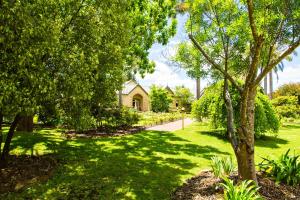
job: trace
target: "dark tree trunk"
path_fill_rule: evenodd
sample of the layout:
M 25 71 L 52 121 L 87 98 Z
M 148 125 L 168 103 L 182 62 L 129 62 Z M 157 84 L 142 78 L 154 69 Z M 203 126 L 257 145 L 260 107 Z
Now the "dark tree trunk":
M 3 137 L 2 129 L 3 119 L 3 115 L 1 111 L 0 112 L 0 156 L 2 151 L 1 145 L 2 147 Z
M 0 168 L 2 168 L 7 166 L 7 158 L 9 154 L 10 146 L 12 138 L 14 134 L 16 128 L 21 118 L 19 114 L 17 114 L 14 119 L 14 120 L 10 126 L 10 128 L 7 135 L 4 146 L 3 150 L 1 154 L 0 161 Z
M 236 152 L 239 172 L 240 178 L 243 180 L 253 180 L 257 182 L 254 157 L 254 131 L 255 109 L 255 104 L 256 88 L 254 89 L 245 89 L 242 95 L 241 111 L 240 122 L 240 127 L 238 128 L 239 142 L 238 148 Z
M 200 99 L 201 95 L 201 86 L 200 88 L 201 84 L 201 80 L 202 79 L 198 78 L 196 80 L 196 96 L 197 100 Z
M 120 110 L 121 109 L 123 104 L 122 100 L 123 102 L 122 95 L 122 90 L 120 90 L 118 91 L 119 103 L 118 101 L 119 105 Z
M 32 115 L 30 116 L 22 116 L 19 122 L 17 127 L 17 131 L 28 132 L 33 132 L 33 117 Z

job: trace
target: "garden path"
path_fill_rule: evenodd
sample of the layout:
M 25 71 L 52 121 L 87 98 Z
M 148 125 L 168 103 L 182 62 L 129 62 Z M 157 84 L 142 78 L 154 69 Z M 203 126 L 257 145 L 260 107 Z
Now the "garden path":
M 182 129 L 182 120 L 178 120 L 176 121 L 164 124 L 151 127 L 147 128 L 146 130 L 163 131 L 174 131 Z M 189 118 L 185 118 L 184 122 L 184 126 L 188 126 L 189 125 L 193 122 L 195 121 Z

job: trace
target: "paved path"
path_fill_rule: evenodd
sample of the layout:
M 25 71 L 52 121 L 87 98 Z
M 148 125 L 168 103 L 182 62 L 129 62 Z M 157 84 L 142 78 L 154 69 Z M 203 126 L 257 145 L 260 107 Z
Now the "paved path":
M 182 129 L 182 120 L 177 120 L 179 121 L 176 121 L 164 124 L 151 127 L 147 128 L 146 130 L 164 131 L 174 131 Z M 184 122 L 184 125 L 185 127 L 189 125 L 193 122 L 193 120 L 189 118 L 186 118 Z

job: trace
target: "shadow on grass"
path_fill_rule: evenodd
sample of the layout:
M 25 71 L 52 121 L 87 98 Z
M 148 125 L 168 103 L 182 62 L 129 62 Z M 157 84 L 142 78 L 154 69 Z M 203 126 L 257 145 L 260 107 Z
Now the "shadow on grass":
M 292 124 L 286 124 L 282 126 L 283 128 L 292 129 L 300 129 L 300 123 L 298 124 L 299 123 L 295 124 L 296 123 Z
M 271 148 L 280 148 L 280 146 L 279 145 L 288 143 L 288 141 L 284 139 L 272 136 L 268 136 L 264 135 L 259 138 L 255 139 L 255 146 Z M 209 131 L 199 131 L 199 133 L 205 135 L 212 136 L 224 141 L 229 142 L 229 140 L 225 134 L 225 131 L 223 130 L 211 130 Z
M 89 139 L 71 139 L 73 140 L 62 139 L 58 133 L 54 134 L 49 130 L 43 130 L 43 133 L 36 133 L 31 135 L 19 134 L 14 138 L 12 145 L 12 149 L 17 149 L 22 153 L 29 152 L 33 154 L 39 148 L 54 152 L 59 161 L 60 165 L 53 178 L 44 184 L 37 185 L 24 191 L 20 194 L 9 194 L 7 198 L 15 198 L 15 195 L 22 198 L 75 199 L 169 199 L 171 193 L 181 182 L 182 176 L 191 174 L 189 170 L 198 165 L 182 155 L 193 156 L 198 156 L 208 160 L 210 159 L 211 154 L 228 154 L 208 145 L 199 145 L 193 144 L 188 141 L 169 132 L 148 131 L 133 135 L 124 137 Z

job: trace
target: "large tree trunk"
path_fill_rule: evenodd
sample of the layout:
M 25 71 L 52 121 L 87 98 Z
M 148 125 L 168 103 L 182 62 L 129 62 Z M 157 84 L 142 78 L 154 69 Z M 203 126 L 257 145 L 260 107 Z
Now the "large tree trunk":
M 17 131 L 28 132 L 33 132 L 33 115 L 29 116 L 22 116 L 19 122 L 17 127 Z
M 236 151 L 239 173 L 241 180 L 246 180 L 247 179 L 257 181 L 255 166 L 254 153 L 254 131 L 255 109 L 255 104 L 256 88 L 254 89 L 248 89 L 250 90 L 245 89 L 242 96 L 240 123 L 240 127 L 238 129 L 239 141 L 238 150 Z
M 12 138 L 14 134 L 16 128 L 21 118 L 19 114 L 17 114 L 14 119 L 14 120 L 11 125 L 6 138 L 3 150 L 1 153 L 0 162 L 0 168 L 3 168 L 7 166 L 7 158 L 9 154 L 10 146 Z
M 269 96 L 271 100 L 273 97 L 273 73 L 271 70 L 269 73 L 269 88 L 270 92 Z
M 201 93 L 200 95 L 201 91 L 201 86 L 200 88 L 201 84 L 201 80 L 202 79 L 198 78 L 196 80 L 196 96 L 197 100 L 200 99 Z

